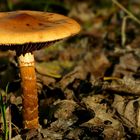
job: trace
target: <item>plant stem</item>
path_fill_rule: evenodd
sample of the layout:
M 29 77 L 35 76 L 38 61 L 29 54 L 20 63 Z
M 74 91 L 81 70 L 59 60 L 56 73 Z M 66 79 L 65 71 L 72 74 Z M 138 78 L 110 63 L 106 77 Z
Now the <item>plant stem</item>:
M 140 24 L 140 20 L 133 14 L 128 10 L 121 4 L 116 0 L 112 0 L 112 2 L 118 6 L 120 8 L 126 13 L 127 13 L 129 17 L 139 24 Z
M 128 18 L 131 18 L 129 16 L 125 16 L 123 19 L 121 30 L 121 34 L 122 38 L 121 36 L 122 40 L 121 44 L 124 48 L 126 41 L 126 32 L 125 34 L 126 26 L 126 22 Z
M 3 127 L 4 131 L 4 134 L 5 140 L 8 140 L 8 130 L 6 118 L 6 106 L 3 100 L 3 96 L 1 93 L 0 98 L 0 108 L 3 120 L 4 129 Z

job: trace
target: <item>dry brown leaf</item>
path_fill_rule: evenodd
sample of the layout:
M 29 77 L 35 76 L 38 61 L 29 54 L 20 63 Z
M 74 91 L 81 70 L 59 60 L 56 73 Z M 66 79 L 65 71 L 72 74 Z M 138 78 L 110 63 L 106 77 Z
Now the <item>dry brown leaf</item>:
M 133 133 L 140 134 L 140 119 L 139 121 L 140 115 L 140 99 L 139 97 L 135 98 L 137 97 L 128 97 L 130 98 L 123 96 L 125 97 L 123 97 L 119 95 L 115 95 L 114 101 L 112 105 L 115 108 L 119 114 L 118 116 L 119 116 L 122 121 L 124 125 L 128 127 L 130 131 L 133 131 Z
M 122 125 L 120 121 L 116 119 L 114 119 L 115 115 L 114 112 L 110 112 L 109 110 L 110 110 L 108 106 L 105 104 L 101 103 L 101 100 L 105 98 L 103 95 L 95 95 L 91 96 L 86 97 L 88 98 L 83 98 L 82 102 L 83 101 L 86 105 L 88 109 L 89 108 L 93 110 L 94 110 L 95 114 L 95 117 L 90 120 L 89 121 L 82 124 L 82 126 L 85 126 L 90 124 L 90 125 L 98 127 L 103 127 L 104 129 L 103 133 L 105 136 L 105 138 L 109 138 L 111 139 L 115 138 L 115 140 L 118 140 L 122 138 L 123 136 L 124 138 L 124 130 Z M 110 131 L 111 129 L 111 133 L 110 135 Z
M 116 65 L 113 73 L 113 76 L 119 77 L 123 75 L 132 77 L 133 75 L 137 70 L 140 66 L 140 62 L 136 59 L 132 53 L 128 53 L 120 57 L 120 63 Z
M 136 95 L 140 96 L 140 85 L 139 87 L 140 83 L 140 80 L 136 80 L 132 78 L 128 77 L 124 77 L 123 79 L 113 80 L 113 82 L 111 82 L 111 84 L 107 82 L 102 83 L 102 89 L 107 90 L 113 91 L 120 94 L 125 95 L 129 94 L 130 95 Z
M 83 69 L 87 72 L 89 72 L 95 76 L 96 78 L 103 77 L 105 72 L 107 69 L 108 67 L 109 69 L 110 64 L 109 60 L 107 58 L 104 53 L 99 50 L 97 50 L 95 51 L 90 53 L 90 52 L 87 53 L 83 60 L 82 66 L 83 64 Z

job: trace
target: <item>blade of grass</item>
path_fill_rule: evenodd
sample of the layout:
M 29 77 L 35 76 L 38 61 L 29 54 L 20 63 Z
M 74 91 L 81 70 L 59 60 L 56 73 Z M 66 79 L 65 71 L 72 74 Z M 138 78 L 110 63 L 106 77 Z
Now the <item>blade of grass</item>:
M 8 140 L 8 132 L 6 118 L 6 106 L 3 101 L 3 97 L 1 93 L 0 98 L 0 108 L 2 116 L 3 122 L 3 128 L 4 132 L 5 140 Z
M 112 2 L 118 6 L 120 8 L 127 14 L 129 15 L 129 17 L 139 24 L 140 24 L 140 20 L 132 13 L 128 10 L 121 4 L 116 0 L 112 0 Z
M 6 107 L 7 99 L 6 97 L 4 101 L 3 97 L 2 92 L 0 92 L 0 108 L 3 120 L 3 128 L 5 140 L 8 140 L 8 135 L 9 133 L 8 126 L 6 118 Z M 7 95 L 8 90 L 9 82 L 6 87 L 6 91 L 5 89 Z M 6 96 L 5 94 L 4 96 Z M 10 136 L 9 135 L 9 137 L 10 137 Z

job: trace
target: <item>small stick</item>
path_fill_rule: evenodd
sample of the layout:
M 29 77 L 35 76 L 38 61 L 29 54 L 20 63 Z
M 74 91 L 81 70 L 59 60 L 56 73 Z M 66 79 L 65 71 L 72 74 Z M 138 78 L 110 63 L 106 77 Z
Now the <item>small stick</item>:
M 123 19 L 121 30 L 121 37 L 122 35 L 121 39 L 122 37 L 121 44 L 123 46 L 124 46 L 126 42 L 126 36 L 125 32 L 126 28 L 126 22 L 129 17 L 130 19 L 130 16 L 125 16 Z
M 116 0 L 112 0 L 112 2 L 118 6 L 120 8 L 126 13 L 130 16 L 129 17 L 139 24 L 140 24 L 140 20 L 133 14 L 128 10 L 121 4 Z

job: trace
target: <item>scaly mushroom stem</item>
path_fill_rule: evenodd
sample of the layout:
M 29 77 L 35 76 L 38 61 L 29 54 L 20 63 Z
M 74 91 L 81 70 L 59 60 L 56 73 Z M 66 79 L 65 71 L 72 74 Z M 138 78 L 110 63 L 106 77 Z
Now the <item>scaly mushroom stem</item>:
M 38 100 L 37 89 L 36 78 L 35 69 L 34 58 L 33 54 L 29 53 L 24 54 L 26 55 L 20 55 L 18 58 L 19 65 L 20 69 L 20 74 L 22 82 L 23 98 L 23 111 L 24 127 L 29 129 L 33 128 L 37 128 L 39 127 L 38 116 Z

